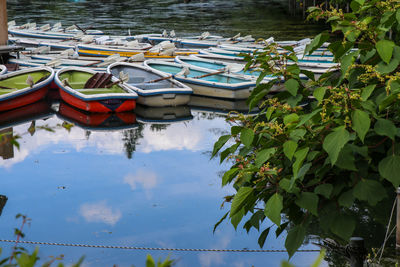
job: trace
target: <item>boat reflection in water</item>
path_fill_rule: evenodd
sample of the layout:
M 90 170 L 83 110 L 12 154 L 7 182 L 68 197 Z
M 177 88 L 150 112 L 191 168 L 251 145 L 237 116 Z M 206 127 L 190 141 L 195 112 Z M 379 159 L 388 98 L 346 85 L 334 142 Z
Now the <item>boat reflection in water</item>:
M 36 131 L 36 120 L 45 120 L 53 116 L 53 111 L 47 101 L 43 100 L 37 102 L 15 109 L 3 112 L 0 113 L 0 155 L 4 160 L 9 159 L 14 157 L 14 146 L 13 142 L 14 138 L 13 127 L 32 121 L 27 130 L 27 131 L 32 137 Z
M 6 203 L 8 199 L 5 195 L 0 195 L 0 217 L 1 215 L 3 210 L 5 205 L 6 205 Z
M 227 115 L 230 111 L 235 111 L 250 115 L 257 114 L 259 110 L 255 108 L 250 112 L 245 100 L 234 100 L 215 98 L 199 96 L 192 95 L 189 104 L 192 110 L 192 111 L 196 111 L 209 113 L 213 113 L 221 115 Z
M 57 115 L 60 119 L 68 122 L 78 126 L 86 130 L 102 131 L 121 130 L 135 128 L 139 125 L 136 122 L 136 115 L 132 112 L 106 113 L 90 113 L 79 110 L 69 105 L 64 102 L 60 102 L 57 113 Z
M 190 107 L 188 106 L 163 107 L 149 107 L 141 105 L 137 105 L 135 111 L 137 115 L 137 119 L 139 123 L 162 124 L 171 124 L 171 123 L 187 121 L 192 120 L 193 118 Z

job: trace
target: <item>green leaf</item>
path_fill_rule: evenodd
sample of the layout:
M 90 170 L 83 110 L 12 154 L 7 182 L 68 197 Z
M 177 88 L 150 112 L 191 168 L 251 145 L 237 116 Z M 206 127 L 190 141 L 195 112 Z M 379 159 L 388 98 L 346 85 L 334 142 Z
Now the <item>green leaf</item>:
M 312 214 L 317 215 L 318 200 L 319 200 L 318 196 L 314 193 L 308 192 L 302 192 L 300 198 L 295 201 L 296 205 L 307 210 L 311 212 Z
M 340 206 L 346 207 L 349 208 L 354 202 L 353 190 L 352 189 L 350 190 L 345 192 L 341 194 L 338 200 Z
M 400 48 L 399 46 L 395 46 L 393 50 L 393 56 L 389 63 L 384 62 L 384 61 L 379 62 L 376 66 L 376 71 L 382 74 L 385 74 L 393 72 L 397 68 L 400 63 Z
M 349 140 L 350 139 L 350 135 L 348 131 L 346 130 L 344 126 L 342 126 L 337 128 L 332 132 L 325 137 L 323 144 L 323 149 L 328 153 L 330 161 L 332 166 L 336 163 L 338 156 L 340 152 L 344 146 Z
M 352 127 L 357 133 L 357 134 L 363 143 L 364 142 L 364 138 L 370 127 L 371 121 L 369 115 L 365 112 L 361 110 L 357 109 L 353 112 L 352 117 Z
M 376 47 L 377 51 L 381 58 L 385 63 L 389 64 L 391 57 L 392 57 L 393 49 L 395 45 L 396 44 L 392 41 L 388 40 L 381 40 L 376 43 Z
M 357 169 L 355 165 L 355 159 L 354 154 L 353 147 L 348 144 L 346 144 L 343 148 L 339 154 L 338 159 L 335 164 L 337 166 L 343 169 L 348 170 L 357 171 Z
M 397 21 L 399 25 L 400 23 L 400 9 L 397 9 L 396 14 L 396 19 Z
M 314 38 L 310 44 L 307 44 L 304 53 L 304 55 L 309 55 L 313 53 L 317 48 L 321 47 L 321 45 L 329 39 L 329 34 L 327 33 L 320 33 Z
M 231 217 L 231 223 L 234 227 L 236 231 L 238 225 L 241 221 L 243 217 L 245 212 L 244 213 L 244 208 L 241 209 L 232 216 Z
M 292 114 L 286 115 L 283 119 L 284 123 L 286 126 L 294 122 L 297 122 L 299 120 L 299 116 L 297 114 L 293 113 Z
M 149 254 L 148 253 L 146 260 L 146 267 L 155 267 L 155 262 L 151 255 Z
M 378 119 L 374 126 L 374 129 L 375 131 L 378 135 L 387 136 L 393 140 L 395 139 L 395 136 L 397 132 L 397 129 L 393 122 L 389 120 L 385 119 Z
M 239 170 L 238 168 L 233 168 L 224 173 L 223 177 L 222 178 L 222 186 L 224 186 L 233 180 L 236 175 L 238 174 Z
M 267 148 L 262 150 L 256 154 L 255 165 L 258 168 L 262 166 L 276 151 L 276 149 L 274 148 Z
M 307 147 L 302 149 L 301 149 L 295 152 L 294 156 L 296 159 L 294 164 L 293 165 L 293 173 L 294 177 L 296 177 L 300 168 L 303 163 L 303 162 L 306 157 L 309 150 L 309 148 Z
M 310 120 L 317 114 L 322 111 L 322 108 L 317 108 L 319 109 L 316 109 L 312 112 L 303 116 L 301 116 L 302 118 L 298 124 L 297 127 L 303 126 L 302 125 Z
M 25 252 L 21 253 L 17 258 L 16 256 L 16 260 L 18 264 L 18 266 L 29 267 L 34 267 L 34 266 L 39 258 L 37 256 L 38 252 L 38 248 L 36 247 L 34 251 L 31 255 Z
M 284 84 L 287 90 L 291 94 L 294 96 L 298 95 L 297 94 L 297 90 L 298 92 L 299 85 L 298 81 L 292 78 L 288 80 L 284 83 Z
M 361 99 L 362 101 L 366 101 L 370 96 L 371 94 L 374 90 L 376 86 L 376 84 L 372 84 L 367 86 L 363 89 L 362 90 L 361 95 Z
M 281 267 L 296 267 L 289 262 L 287 261 L 282 261 L 281 263 Z
M 352 235 L 354 231 L 356 224 L 353 218 L 350 216 L 344 214 L 340 214 L 334 218 L 330 228 L 332 232 L 343 239 L 343 240 L 348 241 Z
M 268 227 L 268 228 L 264 230 L 261 234 L 258 239 L 258 243 L 260 247 L 261 248 L 262 248 L 269 233 L 271 227 Z
M 252 143 L 254 138 L 254 134 L 253 130 L 248 128 L 243 128 L 240 135 L 240 139 L 243 144 L 248 147 L 250 147 Z
M 297 225 L 292 228 L 289 231 L 285 241 L 285 248 L 287 249 L 290 259 L 302 244 L 306 235 L 306 230 L 304 226 L 300 225 Z
M 243 206 L 247 204 L 247 199 L 251 196 L 253 192 L 253 188 L 249 187 L 240 187 L 240 188 L 234 197 L 232 201 L 232 203 L 230 213 L 230 217 L 232 217 L 233 216 L 243 208 Z
M 399 186 L 400 182 L 400 156 L 396 155 L 392 155 L 385 158 L 379 162 L 379 166 L 378 167 L 380 175 L 384 178 L 390 181 L 396 188 Z
M 217 228 L 226 218 L 229 213 L 229 211 L 214 225 L 213 232 L 214 234 Z
M 321 103 L 323 99 L 327 89 L 327 87 L 319 87 L 315 89 L 313 93 L 313 96 L 317 99 L 319 103 Z
M 362 179 L 362 180 L 358 182 L 354 189 L 354 195 L 357 199 L 367 201 L 370 205 L 374 206 L 380 201 L 387 196 L 386 193 L 385 189 L 382 185 L 382 184 L 374 180 L 370 180 Z
M 320 184 L 322 185 L 318 185 L 314 190 L 315 193 L 323 196 L 328 199 L 329 199 L 332 192 L 333 188 L 332 184 Z
M 287 140 L 283 145 L 283 151 L 286 157 L 290 160 L 292 160 L 294 154 L 298 146 L 299 145 L 295 142 L 291 140 Z
M 311 266 L 312 267 L 317 267 L 321 266 L 321 264 L 325 257 L 326 251 L 325 249 L 322 249 L 318 257 L 315 261 Z
M 210 158 L 213 158 L 217 153 L 225 144 L 231 137 L 231 135 L 223 135 L 225 136 L 221 136 L 218 141 L 214 144 L 213 152 L 212 153 L 212 157 Z
M 266 216 L 274 223 L 278 226 L 280 226 L 281 222 L 281 212 L 283 208 L 283 197 L 277 193 L 274 193 L 269 199 L 266 204 L 264 211 L 265 216 Z

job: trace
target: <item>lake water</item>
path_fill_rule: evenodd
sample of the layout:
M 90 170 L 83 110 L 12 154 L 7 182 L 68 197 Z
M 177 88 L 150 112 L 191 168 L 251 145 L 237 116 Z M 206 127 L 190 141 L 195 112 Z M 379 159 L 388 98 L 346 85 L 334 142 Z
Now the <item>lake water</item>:
M 133 114 L 124 114 L 127 123 L 122 123 L 121 117 L 83 114 L 63 104 L 40 102 L 21 110 L 0 114 L 0 129 L 4 132 L 13 131 L 14 135 L 20 135 L 20 150 L 5 143 L 0 148 L 0 168 L 1 186 L 0 194 L 8 197 L 0 218 L 0 239 L 13 239 L 13 229 L 21 224 L 14 216 L 20 212 L 32 219 L 31 225 L 24 228 L 25 240 L 81 244 L 174 248 L 258 249 L 257 240 L 259 233 L 253 230 L 248 234 L 239 226 L 237 232 L 229 222 L 224 222 L 213 235 L 213 226 L 228 210 L 220 207 L 224 196 L 233 193 L 230 187 L 221 188 L 221 174 L 230 167 L 210 157 L 213 145 L 219 136 L 229 131 L 230 126 L 225 120 L 226 110 L 212 108 L 216 106 L 232 107 L 243 103 L 221 102 L 194 98 L 190 106 L 165 109 L 152 109 L 141 107 Z M 289 17 L 280 3 L 261 1 L 195 1 L 185 4 L 181 1 L 8 1 L 9 20 L 16 20 L 18 24 L 35 21 L 39 23 L 54 23 L 60 21 L 65 25 L 76 23 L 85 27 L 91 26 L 115 34 L 154 32 L 173 29 L 180 35 L 194 35 L 206 30 L 214 34 L 233 35 L 239 32 L 259 37 L 272 35 L 278 39 L 299 39 L 317 33 L 318 27 L 302 23 L 300 19 Z M 177 266 L 277 266 L 287 257 L 287 253 L 229 253 L 137 251 L 133 250 L 40 246 L 40 255 L 43 261 L 64 253 L 66 263 L 76 262 L 81 255 L 86 255 L 84 266 L 121 266 L 144 266 L 146 254 L 150 253 L 156 258 L 170 256 L 177 261 Z M 318 253 L 299 253 L 292 259 L 296 266 L 308 266 L 317 257 Z M 273 232 L 265 243 L 264 249 L 284 249 L 284 238 L 275 239 Z M 69 131 L 61 125 L 66 122 L 76 124 Z M 6 255 L 12 244 L 2 243 Z M 303 248 L 317 249 L 312 244 Z M 50 126 L 55 132 L 45 131 Z

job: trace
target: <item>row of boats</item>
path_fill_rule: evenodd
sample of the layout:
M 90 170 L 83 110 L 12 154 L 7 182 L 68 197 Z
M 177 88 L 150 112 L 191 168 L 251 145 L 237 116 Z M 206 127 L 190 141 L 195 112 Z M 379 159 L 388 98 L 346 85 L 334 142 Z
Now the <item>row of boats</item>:
M 234 100 L 247 99 L 256 84 L 260 71 L 257 67 L 246 71 L 243 53 L 256 53 L 268 43 L 273 41 L 272 37 L 257 44 L 250 36 L 242 37 L 223 38 L 219 36 L 212 36 L 207 33 L 192 37 L 176 38 L 175 33 L 169 33 L 127 36 L 106 36 L 96 30 L 84 30 L 77 27 L 61 28 L 60 24 L 52 26 L 46 25 L 39 27 L 34 24 L 16 26 L 12 21 L 9 25 L 10 41 L 26 46 L 27 52 L 20 58 L 10 59 L 8 63 L 16 65 L 23 69 L 16 71 L 9 71 L 0 75 L 0 111 L 16 108 L 42 99 L 50 89 L 58 90 L 62 99 L 69 104 L 79 109 L 89 112 L 123 112 L 135 109 L 136 103 L 152 107 L 188 105 L 192 95 Z M 312 55 L 300 58 L 297 63 L 301 68 L 311 71 L 317 76 L 338 67 L 327 48 L 321 48 Z M 281 45 L 291 45 L 299 55 L 304 52 L 305 44 L 311 40 L 303 40 L 296 42 L 282 42 Z M 194 46 L 208 47 L 204 49 L 189 48 L 179 48 L 175 45 L 183 40 L 191 40 Z M 274 85 L 272 92 L 284 90 L 283 81 Z M 269 82 L 272 77 L 265 77 L 262 82 Z M 4 66 L 0 66 L 3 71 L 8 71 Z

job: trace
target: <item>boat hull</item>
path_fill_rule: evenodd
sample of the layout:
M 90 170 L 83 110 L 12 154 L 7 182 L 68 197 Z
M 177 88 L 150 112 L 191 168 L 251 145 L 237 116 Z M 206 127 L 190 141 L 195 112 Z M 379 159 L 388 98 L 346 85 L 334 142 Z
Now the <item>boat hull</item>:
M 104 113 L 115 112 L 121 112 L 130 111 L 136 108 L 136 100 L 132 99 L 111 99 L 99 100 L 85 101 L 76 97 L 72 95 L 60 88 L 59 91 L 61 99 L 67 103 L 75 107 L 88 112 Z
M 234 99 L 247 99 L 250 95 L 252 91 L 254 88 L 254 86 L 251 86 L 238 89 L 225 88 L 217 86 L 213 87 L 208 85 L 204 85 L 199 83 L 197 83 L 176 77 L 175 77 L 177 80 L 185 84 L 193 89 L 193 94 L 195 95 L 213 97 L 219 98 Z
M 49 88 L 50 87 L 46 86 L 36 90 L 14 98 L 3 101 L 0 101 L 0 112 L 3 111 L 14 109 L 34 103 L 44 98 L 46 95 L 48 91 Z
M 140 104 L 147 106 L 156 107 L 172 106 L 176 106 L 185 105 L 189 103 L 190 99 L 190 94 L 172 94 L 166 93 L 164 94 L 148 96 L 143 96 L 139 95 L 137 102 Z

